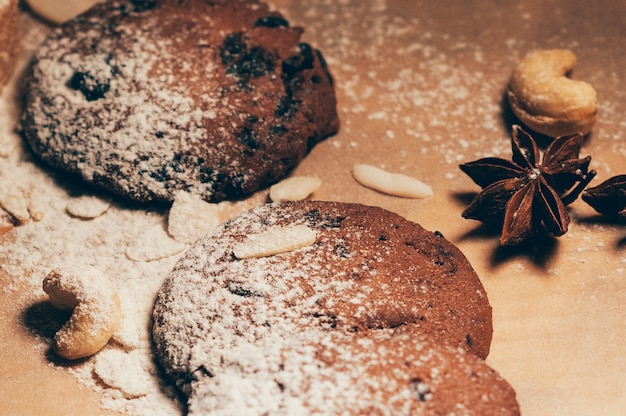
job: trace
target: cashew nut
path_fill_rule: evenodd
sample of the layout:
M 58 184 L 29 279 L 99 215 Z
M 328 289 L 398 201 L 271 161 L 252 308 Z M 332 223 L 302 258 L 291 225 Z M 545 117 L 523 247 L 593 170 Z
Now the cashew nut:
M 77 266 L 72 270 L 53 270 L 43 279 L 43 290 L 48 294 L 53 305 L 58 308 L 74 310 L 72 315 L 64 326 L 54 336 L 54 349 L 58 355 L 71 360 L 86 357 L 94 354 L 106 345 L 113 334 L 119 327 L 122 315 L 119 297 L 112 283 L 100 272 L 94 268 Z
M 553 138 L 577 133 L 586 134 L 592 129 L 597 117 L 597 94 L 594 88 L 588 83 L 571 79 L 566 76 L 573 68 L 576 63 L 576 55 L 569 50 L 559 49 L 535 50 L 528 53 L 514 70 L 510 81 L 507 93 L 508 99 L 513 111 L 520 120 L 533 130 Z

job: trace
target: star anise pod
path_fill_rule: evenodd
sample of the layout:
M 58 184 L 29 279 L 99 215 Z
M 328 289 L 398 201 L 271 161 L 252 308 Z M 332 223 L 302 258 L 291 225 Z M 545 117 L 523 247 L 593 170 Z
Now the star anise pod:
M 626 175 L 619 175 L 608 179 L 597 186 L 585 190 L 582 195 L 583 200 L 598 212 L 604 215 L 626 219 Z
M 464 218 L 478 220 L 484 222 L 502 222 L 502 232 L 500 240 L 501 245 L 515 245 L 525 240 L 543 228 L 556 236 L 562 235 L 567 231 L 570 220 L 566 206 L 574 201 L 595 175 L 595 171 L 588 171 L 591 157 L 579 159 L 579 153 L 584 137 L 580 134 L 562 136 L 554 140 L 547 148 L 540 163 L 540 154 L 535 140 L 519 126 L 514 124 L 512 134 L 512 160 L 490 157 L 460 165 L 461 170 L 483 189 L 471 202 L 469 206 L 462 214 Z

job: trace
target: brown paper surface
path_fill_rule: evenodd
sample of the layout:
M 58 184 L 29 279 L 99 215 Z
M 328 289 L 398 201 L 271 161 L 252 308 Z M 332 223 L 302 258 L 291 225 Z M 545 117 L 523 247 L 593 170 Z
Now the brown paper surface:
M 461 217 L 461 212 L 478 187 L 458 169 L 458 164 L 487 156 L 510 157 L 510 126 L 515 121 L 503 97 L 512 69 L 528 50 L 539 48 L 569 48 L 579 57 L 571 77 L 591 83 L 599 93 L 599 121 L 585 142 L 580 155 L 592 155 L 592 167 L 598 171 L 594 186 L 611 176 L 626 172 L 626 139 L 624 135 L 626 102 L 626 3 L 609 0 L 589 1 L 442 1 L 362 0 L 297 2 L 284 0 L 272 3 L 288 16 L 292 23 L 306 27 L 305 39 L 323 51 L 335 79 L 342 128 L 339 134 L 316 146 L 292 175 L 313 175 L 322 179 L 324 185 L 312 196 L 317 199 L 356 202 L 384 207 L 443 234 L 464 252 L 481 278 L 493 307 L 494 335 L 488 362 L 514 386 L 524 415 L 619 415 L 626 406 L 626 390 L 622 384 L 626 370 L 626 251 L 626 228 L 601 218 L 579 199 L 569 207 L 572 220 L 567 234 L 559 238 L 544 238 L 520 249 L 499 248 L 497 232 Z M 18 291 L 0 291 L 0 385 L 0 406 L 3 414 L 105 414 L 99 404 L 99 395 L 79 383 L 65 368 L 34 344 L 42 343 L 24 323 L 24 314 L 46 295 L 25 282 Z M 355 163 L 365 163 L 418 178 L 432 187 L 435 195 L 423 200 L 396 198 L 364 188 L 354 181 L 349 170 Z M 264 191 L 249 203 L 264 200 Z

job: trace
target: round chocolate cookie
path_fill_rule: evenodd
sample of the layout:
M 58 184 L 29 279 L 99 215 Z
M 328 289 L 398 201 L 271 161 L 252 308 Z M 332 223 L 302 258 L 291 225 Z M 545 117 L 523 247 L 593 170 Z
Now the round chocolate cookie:
M 360 364 L 349 357 L 353 352 L 366 356 L 369 351 L 358 346 L 368 342 L 396 345 L 395 337 L 415 341 L 415 352 L 410 348 L 400 354 L 411 355 L 435 342 L 449 347 L 436 354 L 453 355 L 450 351 L 470 351 L 450 360 L 475 360 L 487 356 L 492 336 L 491 308 L 480 280 L 462 253 L 443 237 L 384 209 L 355 204 L 304 201 L 263 205 L 228 221 L 200 240 L 181 258 L 162 286 L 155 305 L 153 335 L 158 357 L 169 375 L 190 398 L 190 406 L 228 406 L 222 402 L 231 399 L 241 406 L 287 414 L 310 408 L 313 391 L 300 382 L 318 379 L 313 375 L 305 375 L 303 379 L 292 379 L 290 373 L 303 368 L 309 359 L 312 371 L 322 371 L 320 382 L 326 385 L 337 380 L 353 389 L 350 394 L 372 396 L 360 390 L 368 384 L 352 382 L 353 375 L 367 371 L 366 367 L 348 370 L 342 368 Z M 339 364 L 328 363 L 328 369 L 321 370 L 321 347 L 333 348 L 335 342 L 349 344 L 349 352 L 343 354 L 338 346 Z M 412 409 L 413 403 L 390 404 L 395 409 Z M 348 404 L 347 399 L 337 398 L 336 413 Z M 291 359 L 302 363 L 288 366 Z M 385 353 L 379 359 L 391 360 Z
M 171 201 L 177 191 L 184 190 L 212 201 L 242 197 L 280 179 L 303 158 L 313 145 L 339 129 L 332 78 L 321 53 L 300 39 L 303 29 L 291 26 L 285 18 L 258 1 L 152 0 L 106 1 L 53 31 L 37 52 L 27 78 L 25 111 L 21 123 L 23 133 L 35 153 L 51 165 L 79 174 L 88 181 L 135 200 Z
M 470 353 L 435 341 L 419 335 L 395 334 L 391 331 L 381 330 L 364 336 L 356 337 L 333 331 L 317 334 L 299 333 L 290 338 L 288 345 L 265 343 L 245 352 L 237 361 L 225 363 L 212 375 L 205 374 L 192 384 L 192 393 L 189 399 L 189 414 L 210 415 L 470 415 L 520 415 L 515 392 L 509 384 L 483 361 Z

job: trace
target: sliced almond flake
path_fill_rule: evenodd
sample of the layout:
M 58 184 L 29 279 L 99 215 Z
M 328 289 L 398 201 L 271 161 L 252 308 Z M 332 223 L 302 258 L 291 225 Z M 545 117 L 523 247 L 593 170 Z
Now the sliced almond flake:
M 138 324 L 134 310 L 134 299 L 129 296 L 128 292 L 124 291 L 118 292 L 122 313 L 122 317 L 120 325 L 116 332 L 113 334 L 112 339 L 125 350 L 128 351 L 139 348 L 141 344 L 140 335 L 142 332 L 138 326 Z
M 311 245 L 315 242 L 317 237 L 315 231 L 304 225 L 296 225 L 288 227 L 273 228 L 261 233 L 248 236 L 244 241 L 236 246 L 233 252 L 236 258 L 242 259 L 271 256 L 277 254 L 294 250 Z
M 88 9 L 95 4 L 103 0 L 67 0 L 61 1 L 39 0 L 27 0 L 27 2 L 32 11 L 33 11 L 41 17 L 50 22 L 57 24 L 61 24 L 69 20 Z
M 270 199 L 275 202 L 290 201 L 297 201 L 304 200 L 321 187 L 322 182 L 320 178 L 309 176 L 296 176 L 285 179 L 278 183 L 270 187 L 269 194 Z
M 178 254 L 185 250 L 186 245 L 174 240 L 160 227 L 154 227 L 149 229 L 142 235 L 130 243 L 126 250 L 126 256 L 132 260 L 148 262 L 167 258 Z
M 180 192 L 175 195 L 173 203 L 168 216 L 168 233 L 177 241 L 183 243 L 190 244 L 194 242 L 205 234 L 210 230 L 220 224 L 220 209 L 218 204 L 205 202 L 201 197 L 184 192 Z
M 28 210 L 28 207 L 25 196 L 22 189 L 5 185 L 1 191 L 0 189 L 0 206 L 20 222 L 23 223 L 30 219 L 30 214 Z
M 108 349 L 100 352 L 96 357 L 96 361 L 94 367 L 94 372 L 103 383 L 112 388 L 119 390 L 125 398 L 130 399 L 146 396 L 150 390 L 150 385 L 149 376 L 140 364 L 140 358 L 126 352 L 115 349 Z
M 355 180 L 364 186 L 383 193 L 390 195 L 408 198 L 425 198 L 433 195 L 432 188 L 426 184 L 412 177 L 398 173 L 391 173 L 379 168 L 370 165 L 362 164 L 358 164 L 353 167 L 352 173 Z
M 110 201 L 105 200 L 93 195 L 83 195 L 69 200 L 66 206 L 66 211 L 72 216 L 83 219 L 94 219 L 104 214 L 111 206 Z

